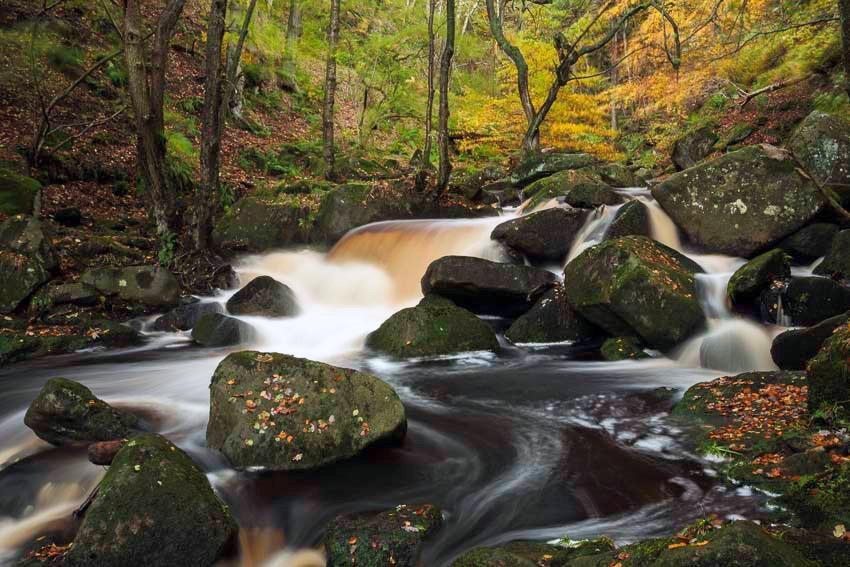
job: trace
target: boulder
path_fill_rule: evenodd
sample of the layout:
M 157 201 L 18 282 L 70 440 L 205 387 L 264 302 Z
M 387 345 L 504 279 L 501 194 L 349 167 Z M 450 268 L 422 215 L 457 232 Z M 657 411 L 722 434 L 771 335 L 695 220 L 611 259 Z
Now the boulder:
M 535 153 L 527 156 L 511 173 L 510 178 L 515 187 L 523 188 L 535 181 L 562 171 L 578 169 L 592 165 L 596 162 L 595 158 L 589 154 L 579 153 Z
M 801 228 L 824 208 L 824 199 L 814 184 L 800 173 L 795 162 L 788 153 L 769 145 L 759 145 L 746 148 L 703 163 L 690 169 L 672 175 L 652 189 L 653 196 L 692 242 L 710 251 L 749 258 L 753 253 L 766 248 Z
M 248 196 L 241 199 L 215 224 L 213 232 L 213 242 L 217 247 L 240 251 L 259 252 L 296 244 L 303 244 L 310 241 L 312 224 L 310 207 L 304 204 L 295 196 L 283 194 L 271 199 L 267 199 L 255 196 Z
M 809 391 L 808 404 L 810 412 L 814 413 L 823 406 L 840 406 L 845 409 L 850 408 L 850 325 L 843 323 L 835 331 L 824 343 L 817 355 L 810 362 L 808 368 L 808 379 Z
M 799 262 L 808 263 L 824 256 L 825 252 L 830 250 L 831 245 L 840 228 L 836 225 L 829 223 L 813 223 L 803 228 L 779 242 L 779 247 L 785 251 L 795 260 Z
M 224 313 L 224 308 L 220 303 L 211 301 L 205 302 L 198 301 L 191 303 L 182 305 L 157 318 L 154 322 L 152 327 L 154 331 L 166 332 L 187 331 L 193 329 L 201 318 L 208 314 L 220 314 Z
M 715 143 L 718 141 L 718 137 L 711 126 L 707 126 L 691 131 L 675 141 L 672 152 L 671 159 L 676 169 L 680 171 L 693 167 L 710 155 L 713 151 Z
M 603 242 L 586 250 L 565 267 L 564 280 L 567 299 L 577 312 L 613 336 L 636 336 L 653 348 L 670 349 L 704 325 L 705 317 L 697 298 L 695 274 L 702 271 L 698 265 L 674 250 L 644 237 L 631 236 Z
M 37 180 L 23 176 L 4 168 L 0 168 L 0 214 L 11 216 L 20 214 L 29 215 L 33 214 L 35 200 L 41 188 L 41 184 Z
M 114 440 L 128 436 L 138 424 L 138 418 L 128 413 L 117 410 L 95 396 L 90 389 L 76 382 L 62 378 L 51 378 L 43 387 L 26 412 L 24 422 L 38 437 L 56 446 L 73 445 L 85 445 L 93 442 Z
M 529 311 L 522 315 L 514 321 L 505 333 L 505 337 L 514 344 L 553 343 L 568 341 L 582 341 L 599 336 L 600 331 L 575 312 L 566 300 L 563 287 L 560 285 L 545 292 Z
M 108 297 L 114 297 L 122 301 L 133 304 L 140 304 L 146 307 L 159 307 L 175 305 L 180 295 L 180 286 L 174 274 L 164 268 L 153 265 L 142 265 L 122 268 L 95 268 L 84 271 L 80 279 L 81 283 L 95 288 L 102 294 Z
M 600 176 L 591 170 L 566 170 L 540 180 L 528 186 L 524 191 L 524 197 L 529 200 L 526 209 L 532 209 L 554 198 L 560 198 L 569 205 L 581 208 L 594 208 L 601 205 L 614 205 L 623 202 L 623 198 L 619 195 L 608 185 L 601 180 Z
M 294 294 L 289 287 L 268 276 L 259 276 L 251 281 L 228 300 L 226 304 L 227 311 L 234 315 L 249 315 L 269 317 L 285 317 L 297 315 L 299 311 Z
M 578 565 L 582 558 L 591 558 L 600 554 L 614 552 L 614 543 L 606 537 L 596 539 L 574 542 L 568 547 L 532 541 L 516 541 L 497 547 L 480 547 L 466 552 L 452 562 L 451 567 L 537 567 L 541 566 L 562 567 Z M 605 567 L 615 562 L 605 562 Z M 596 565 L 590 562 L 586 565 Z
M 232 346 L 246 343 L 254 338 L 254 330 L 250 325 L 235 318 L 214 312 L 205 314 L 198 319 L 191 333 L 193 341 L 205 347 L 217 347 Z
M 450 299 L 459 306 L 478 314 L 489 314 L 510 317 L 516 317 L 529 310 L 543 293 L 554 286 L 558 280 L 554 274 L 545 270 L 512 264 L 494 262 L 478 258 L 459 256 L 447 256 L 431 262 L 421 281 L 423 296 L 433 293 Z
M 79 282 L 64 282 L 58 283 L 50 282 L 39 289 L 32 297 L 29 307 L 29 313 L 35 316 L 42 316 L 54 309 L 65 305 L 88 306 L 97 305 L 99 294 L 95 288 Z
M 480 197 L 482 188 L 505 177 L 505 170 L 497 165 L 489 165 L 482 168 L 471 168 L 453 173 L 453 178 L 448 190 L 451 193 L 462 195 L 471 201 Z
M 622 164 L 616 163 L 607 163 L 587 168 L 594 171 L 600 176 L 601 180 L 612 187 L 623 188 L 633 188 L 646 186 L 644 181 L 637 176 L 630 168 Z
M 792 277 L 786 286 L 779 285 L 773 286 L 761 294 L 760 299 L 763 320 L 790 326 L 810 326 L 850 310 L 850 289 L 828 278 L 816 277 Z
M 827 319 L 813 326 L 806 328 L 788 330 L 778 335 L 773 341 L 771 349 L 772 358 L 779 368 L 786 370 L 805 370 L 810 359 L 816 356 L 827 339 L 831 337 L 835 330 L 844 325 L 850 321 L 850 311 L 843 314 Z
M 51 275 L 58 267 L 58 262 L 50 240 L 45 234 L 39 221 L 31 217 L 17 216 L 8 219 L 0 225 L 0 314 L 10 313 L 16 309 L 39 287 L 50 279 Z
M 560 262 L 567 256 L 576 235 L 583 227 L 587 213 L 579 209 L 558 207 L 537 212 L 508 221 L 497 226 L 491 234 L 491 238 L 500 242 L 534 262 Z
M 841 196 L 844 203 L 850 203 L 850 123 L 845 119 L 815 110 L 802 121 L 788 143 L 788 147 L 807 172 L 821 184 L 830 186 Z
M 814 270 L 815 273 L 846 281 L 850 281 L 850 230 L 843 230 L 836 235 L 832 241 L 830 248 L 823 261 Z
M 411 357 L 427 357 L 472 351 L 499 351 L 499 344 L 494 331 L 489 325 L 467 310 L 457 306 L 449 300 L 435 295 L 426 295 L 417 306 L 404 309 L 394 314 L 366 338 L 366 346 L 379 352 L 400 358 Z
M 614 239 L 626 236 L 643 236 L 652 237 L 651 221 L 648 208 L 645 204 L 637 200 L 633 200 L 624 204 L 617 212 L 605 235 L 606 239 Z
M 632 337 L 617 337 L 607 339 L 602 345 L 600 349 L 600 353 L 603 359 L 607 361 L 637 360 L 642 359 L 649 358 L 649 356 L 642 348 L 639 342 Z
M 373 375 L 281 354 L 244 351 L 229 355 L 216 369 L 211 385 L 210 415 L 206 435 L 208 447 L 222 451 L 236 468 L 259 467 L 277 470 L 311 469 L 354 456 L 371 445 L 400 441 L 404 436 L 407 425 L 404 408 L 398 396 L 391 387 Z
M 381 565 L 390 565 L 400 567 L 414 567 L 418 565 L 423 542 L 438 531 L 442 523 L 442 513 L 437 507 L 426 504 L 420 506 L 400 505 L 390 510 L 356 514 L 348 514 L 336 516 L 329 525 L 324 536 L 324 544 L 328 559 L 328 564 L 334 567 Z
M 214 564 L 234 543 L 238 528 L 229 510 L 216 495 L 205 475 L 185 452 L 160 435 L 148 434 L 132 438 L 116 454 L 93 499 L 86 511 L 71 547 L 65 555 L 63 564 L 70 567 L 131 566 L 162 567 L 177 565 L 204 567 Z
M 734 273 L 727 286 L 727 294 L 733 304 L 738 305 L 754 300 L 766 289 L 778 280 L 782 281 L 791 275 L 790 258 L 780 249 L 775 249 L 758 256 L 748 262 Z

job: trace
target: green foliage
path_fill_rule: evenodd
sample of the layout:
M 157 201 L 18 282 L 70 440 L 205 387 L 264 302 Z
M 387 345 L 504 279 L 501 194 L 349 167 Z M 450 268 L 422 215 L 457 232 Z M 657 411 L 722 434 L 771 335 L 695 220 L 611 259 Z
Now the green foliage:
M 160 236 L 159 242 L 158 261 L 161 265 L 167 267 L 171 265 L 174 260 L 176 251 L 177 251 L 178 238 L 175 233 L 168 231 Z
M 189 114 L 199 114 L 202 109 L 204 101 L 202 97 L 196 96 L 190 96 L 181 100 L 177 103 L 177 107 L 183 112 Z
M 842 91 L 834 92 L 822 92 L 815 95 L 814 100 L 814 109 L 840 116 L 846 116 L 850 115 L 850 102 L 846 93 Z
M 112 85 L 116 87 L 125 87 L 128 82 L 128 77 L 126 68 L 122 60 L 118 59 L 119 60 L 113 60 L 108 63 L 105 68 L 105 73 Z
M 191 141 L 182 134 L 177 132 L 168 132 L 166 136 L 166 175 L 169 183 L 180 193 L 188 194 L 193 191 L 195 184 L 195 165 L 198 161 L 198 154 Z
M 51 45 L 47 50 L 46 56 L 49 63 L 56 69 L 63 72 L 69 72 L 78 70 L 82 65 L 84 61 L 84 53 L 80 48 L 69 46 L 62 44 Z

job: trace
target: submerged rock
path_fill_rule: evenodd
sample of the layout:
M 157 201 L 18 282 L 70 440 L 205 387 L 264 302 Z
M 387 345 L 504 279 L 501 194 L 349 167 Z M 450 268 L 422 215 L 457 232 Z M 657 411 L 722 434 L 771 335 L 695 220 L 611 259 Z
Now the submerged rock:
M 524 266 L 495 262 L 478 258 L 459 256 L 446 256 L 431 263 L 421 281 L 423 295 L 435 294 L 448 298 L 459 306 L 478 314 L 489 314 L 510 317 L 515 317 L 529 310 L 541 295 L 556 284 L 558 280 L 554 274 L 545 270 Z
M 129 413 L 117 410 L 93 394 L 90 389 L 76 382 L 63 378 L 52 378 L 45 384 L 26 412 L 24 422 L 38 437 L 56 446 L 73 445 L 83 445 L 99 441 L 107 441 L 127 437 L 139 424 L 138 418 Z
M 212 301 L 206 302 L 199 301 L 180 306 L 172 310 L 156 319 L 153 325 L 153 330 L 166 332 L 185 331 L 193 329 L 201 318 L 208 314 L 224 313 L 224 308 L 220 303 Z
M 803 120 L 788 143 L 788 147 L 803 166 L 808 174 L 814 177 L 820 184 L 830 186 L 841 196 L 844 203 L 850 203 L 850 123 L 843 119 L 820 111 L 814 111 Z
M 588 212 L 577 209 L 558 207 L 537 212 L 508 221 L 497 226 L 491 234 L 491 238 L 503 243 L 511 249 L 523 255 L 531 261 L 542 262 L 561 262 L 568 254 L 576 235 L 584 224 Z
M 850 408 L 850 325 L 844 323 L 824 343 L 818 354 L 811 361 L 808 367 L 809 389 L 808 405 L 810 412 L 814 413 L 823 406 L 840 406 L 844 408 Z
M 130 439 L 116 454 L 93 499 L 85 514 L 72 546 L 65 556 L 65 566 L 95 567 L 142 565 L 152 567 L 169 567 L 175 565 L 204 567 L 214 564 L 235 540 L 237 526 L 229 510 L 214 493 L 205 475 L 187 454 L 162 436 L 147 434 Z
M 614 336 L 637 336 L 653 348 L 668 349 L 683 341 L 704 324 L 705 318 L 696 296 L 695 273 L 702 271 L 698 265 L 676 251 L 644 237 L 631 236 L 603 242 L 586 250 L 565 267 L 564 282 L 567 299 L 579 314 Z
M 208 446 L 221 451 L 236 468 L 261 467 L 276 470 L 295 470 L 310 469 L 355 456 L 368 446 L 402 440 L 407 426 L 403 404 L 391 387 L 373 375 L 281 354 L 244 351 L 229 355 L 216 369 L 211 385 L 210 415 L 206 435 Z
M 400 505 L 388 511 L 342 515 L 335 517 L 328 526 L 324 539 L 325 550 L 328 556 L 328 564 L 333 567 L 356 566 L 378 566 L 391 565 L 399 567 L 414 567 L 418 566 L 423 541 L 434 535 L 439 529 L 442 523 L 442 516 L 439 508 L 426 504 L 419 506 Z
M 200 345 L 208 347 L 217 347 L 230 346 L 247 343 L 254 337 L 254 329 L 247 323 L 220 313 L 213 312 L 205 314 L 198 319 L 192 331 L 192 339 Z
M 42 225 L 36 218 L 17 216 L 8 219 L 0 225 L 0 314 L 10 313 L 16 309 L 43 284 L 48 281 L 58 266 L 58 262 L 51 242 L 42 229 Z
M 11 216 L 20 214 L 29 215 L 33 214 L 35 199 L 41 189 L 41 184 L 36 180 L 16 173 L 6 168 L 0 168 L 0 213 Z
M 576 153 L 540 153 L 526 156 L 523 162 L 515 168 L 510 177 L 515 187 L 523 188 L 535 181 L 552 175 L 562 171 L 580 169 L 594 164 L 596 160 L 590 154 Z
M 299 309 L 293 291 L 287 286 L 268 276 L 259 276 L 251 281 L 228 300 L 226 306 L 229 313 L 236 315 L 251 315 L 269 317 L 284 317 L 298 315 Z
M 514 344 L 543 343 L 551 343 L 569 341 L 580 341 L 598 337 L 601 331 L 576 313 L 566 300 L 563 286 L 557 286 L 543 294 L 534 306 L 527 312 L 516 319 L 505 333 L 505 337 Z
M 411 357 L 426 357 L 472 351 L 499 351 L 499 345 L 495 333 L 491 327 L 472 313 L 456 305 L 449 300 L 435 295 L 426 295 L 417 306 L 404 309 L 394 314 L 366 338 L 366 346 L 379 352 L 400 358 Z
M 801 229 L 780 242 L 779 247 L 784 250 L 796 260 L 802 262 L 811 262 L 818 258 L 822 257 L 829 251 L 834 238 L 839 231 L 838 225 L 829 223 L 813 223 Z
M 793 233 L 802 227 L 823 209 L 825 202 L 815 185 L 800 173 L 795 162 L 788 153 L 769 145 L 752 146 L 727 154 L 671 176 L 652 189 L 652 194 L 663 208 L 694 243 L 712 252 L 747 257 Z
M 617 337 L 607 339 L 602 345 L 600 349 L 600 353 L 603 359 L 607 361 L 637 360 L 642 359 L 649 358 L 649 356 L 642 348 L 639 342 L 632 337 Z
M 717 135 L 711 126 L 707 126 L 691 131 L 675 141 L 674 144 L 671 159 L 676 169 L 680 171 L 693 167 L 711 154 L 718 139 Z
M 734 305 L 738 305 L 755 299 L 776 280 L 783 280 L 791 275 L 790 258 L 780 249 L 774 249 L 751 260 L 736 271 L 730 279 L 727 288 L 727 295 Z
M 637 200 L 633 200 L 624 204 L 617 212 L 605 235 L 606 239 L 614 239 L 626 236 L 643 236 L 652 237 L 651 221 L 647 206 L 643 203 Z
M 819 274 L 846 281 L 850 281 L 850 230 L 843 230 L 836 235 L 832 241 L 828 252 L 824 260 L 815 268 L 814 273 Z
M 842 314 L 850 309 L 850 289 L 830 279 L 821 277 L 792 277 L 786 286 L 773 286 L 764 292 L 760 297 L 763 318 L 767 321 L 793 326 L 807 326 L 814 325 L 826 319 Z
M 783 332 L 774 339 L 771 349 L 772 358 L 779 368 L 786 370 L 805 370 L 810 359 L 816 356 L 827 339 L 831 337 L 835 330 L 844 325 L 850 320 L 850 312 L 848 312 L 825 320 L 811 327 L 799 329 L 794 329 Z
M 87 270 L 82 274 L 80 282 L 94 288 L 104 295 L 117 298 L 128 303 L 136 303 L 151 307 L 158 307 L 174 305 L 179 298 L 180 292 L 179 284 L 176 278 L 171 272 L 164 268 L 152 265 L 143 265 L 121 268 L 95 268 Z

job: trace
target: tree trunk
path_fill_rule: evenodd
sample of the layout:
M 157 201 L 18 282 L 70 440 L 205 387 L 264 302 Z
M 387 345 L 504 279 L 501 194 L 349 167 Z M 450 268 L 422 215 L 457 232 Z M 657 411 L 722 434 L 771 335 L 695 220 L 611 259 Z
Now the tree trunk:
M 206 70 L 204 104 L 202 112 L 202 122 L 200 160 L 200 184 L 194 200 L 191 219 L 190 234 L 191 246 L 195 252 L 208 250 L 211 227 L 211 220 L 215 199 L 219 192 L 219 179 L 220 157 L 224 112 L 222 112 L 224 72 L 222 61 L 222 51 L 226 22 L 228 0 L 212 0 L 208 23 L 206 50 Z
M 222 112 L 229 113 L 236 117 L 240 117 L 242 104 L 241 95 L 244 78 L 239 73 L 241 65 L 241 55 L 249 30 L 250 23 L 258 0 L 251 0 L 246 11 L 236 44 L 228 50 L 228 54 L 225 85 L 222 103 Z
M 300 38 L 302 33 L 302 23 L 301 0 L 290 0 L 290 7 L 287 24 L 286 37 L 286 51 L 290 53 Z
M 449 109 L 448 97 L 452 63 L 452 59 L 454 54 L 455 36 L 456 31 L 455 0 L 446 0 L 446 39 L 441 59 L 440 76 L 440 99 L 438 132 L 439 156 L 438 194 L 443 193 L 448 187 L 452 167 L 449 154 L 449 135 L 448 131 Z
M 432 136 L 433 110 L 435 95 L 434 79 L 435 63 L 435 40 L 434 19 L 436 7 L 436 0 L 429 0 L 428 5 L 428 43 L 427 100 L 425 118 L 425 126 L 424 145 L 420 167 L 416 180 L 416 187 L 420 192 L 424 189 L 428 170 L 431 166 Z
M 326 73 L 323 112 L 323 156 L 326 168 L 326 177 L 333 180 L 336 176 L 335 165 L 334 130 L 334 117 L 335 95 L 337 79 L 336 74 L 336 54 L 339 32 L 339 20 L 340 0 L 331 0 L 331 9 L 328 33 L 328 53 L 326 65 Z
M 845 88 L 850 98 L 850 0 L 839 0 L 839 6 L 841 18 L 842 46 L 845 80 Z

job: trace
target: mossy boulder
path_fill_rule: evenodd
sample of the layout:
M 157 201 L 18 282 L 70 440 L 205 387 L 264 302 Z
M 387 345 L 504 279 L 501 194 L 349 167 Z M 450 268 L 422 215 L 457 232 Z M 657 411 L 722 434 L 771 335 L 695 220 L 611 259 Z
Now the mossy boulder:
M 759 301 L 763 319 L 769 322 L 774 322 L 789 326 L 810 326 L 850 310 L 850 289 L 830 279 L 821 277 L 792 277 L 786 285 L 772 286 L 761 294 Z
M 531 267 L 490 261 L 478 258 L 461 256 L 447 256 L 431 262 L 421 281 L 423 295 L 435 294 L 448 298 L 459 306 L 478 314 L 489 314 L 510 317 L 516 317 L 529 310 L 541 295 L 557 283 L 557 277 L 549 271 Z
M 311 240 L 314 214 L 309 206 L 304 204 L 295 196 L 282 194 L 274 198 L 265 198 L 254 196 L 248 196 L 241 199 L 215 224 L 213 232 L 213 242 L 217 247 L 240 251 L 259 252 L 291 245 L 307 243 Z
M 734 304 L 740 304 L 754 300 L 776 280 L 783 280 L 791 275 L 790 259 L 783 250 L 777 248 L 756 257 L 737 270 L 730 279 L 727 288 L 727 295 Z
M 11 216 L 20 214 L 29 215 L 33 214 L 35 200 L 41 188 L 41 184 L 36 180 L 16 173 L 8 169 L 0 168 L 0 214 Z
M 608 239 L 614 239 L 626 236 L 641 236 L 652 237 L 650 213 L 646 205 L 638 200 L 634 200 L 626 203 L 618 210 L 605 236 Z
M 285 317 L 297 315 L 299 310 L 294 293 L 288 286 L 268 276 L 259 276 L 251 281 L 228 300 L 226 306 L 229 313 L 236 315 L 249 315 L 269 317 Z
M 95 268 L 87 270 L 81 275 L 80 282 L 93 288 L 105 296 L 116 298 L 121 301 L 146 307 L 161 307 L 175 305 L 180 297 L 180 288 L 179 283 L 173 273 L 166 269 L 155 265 L 142 265 L 120 268 Z
M 493 164 L 478 168 L 469 168 L 454 172 L 453 171 L 452 180 L 448 189 L 450 193 L 462 195 L 471 201 L 479 198 L 483 187 L 487 185 L 502 179 L 506 173 L 504 169 L 498 165 Z
M 106 441 L 126 437 L 138 424 L 138 418 L 128 413 L 117 410 L 94 395 L 90 389 L 79 383 L 63 378 L 51 378 L 43 387 L 26 412 L 24 422 L 38 437 L 56 446 L 73 445 L 84 445 L 99 441 Z
M 0 314 L 10 313 L 16 309 L 43 284 L 48 281 L 59 265 L 52 245 L 37 219 L 19 215 L 8 219 L 0 225 Z
M 472 313 L 456 305 L 449 300 L 435 295 L 426 295 L 417 306 L 401 310 L 389 318 L 376 330 L 367 337 L 366 346 L 378 352 L 399 358 L 414 357 L 429 357 L 471 351 L 499 351 L 499 345 L 495 333 L 491 327 Z
M 630 168 L 623 164 L 617 163 L 606 163 L 586 168 L 597 173 L 601 180 L 612 187 L 623 188 L 632 188 L 645 186 L 645 184 Z
M 542 565 L 548 567 L 567 567 L 584 557 L 590 557 L 615 551 L 612 540 L 603 537 L 593 540 L 588 540 L 577 542 L 571 542 L 567 545 L 554 545 L 540 542 L 522 541 L 513 542 L 497 547 L 481 547 L 468 551 L 453 561 L 452 567 L 537 567 Z
M 566 170 L 575 170 L 595 164 L 596 160 L 592 155 L 581 153 L 556 153 L 538 153 L 526 155 L 523 160 L 511 173 L 510 178 L 515 187 L 523 188 L 538 180 Z
M 586 250 L 565 267 L 564 282 L 567 299 L 578 313 L 613 336 L 636 336 L 653 348 L 668 349 L 680 343 L 705 324 L 705 318 L 696 294 L 695 273 L 702 271 L 698 265 L 674 250 L 644 237 L 631 236 L 603 242 Z
M 649 355 L 644 351 L 639 342 L 632 337 L 618 337 L 614 338 L 610 338 L 604 341 L 600 349 L 600 353 L 603 359 L 607 361 L 636 360 L 649 358 Z
M 196 343 L 206 347 L 217 347 L 232 346 L 246 343 L 254 338 L 254 329 L 249 324 L 232 317 L 216 312 L 212 312 L 203 315 L 198 319 L 192 330 L 192 338 Z
M 804 475 L 790 486 L 786 492 L 778 499 L 779 503 L 792 511 L 804 527 L 827 533 L 832 537 L 832 532 L 836 525 L 850 525 L 850 465 L 845 464 L 837 466 L 830 466 L 814 475 Z M 833 565 L 847 565 L 846 544 L 843 554 L 844 562 Z
M 175 565 L 204 567 L 214 564 L 235 541 L 237 526 L 229 510 L 215 494 L 205 475 L 185 452 L 163 437 L 153 433 L 131 438 L 115 456 L 84 516 L 71 548 L 65 556 L 65 565 L 91 567 L 124 565 L 129 566 L 168 567 Z
M 843 314 L 827 319 L 813 326 L 805 328 L 788 330 L 776 336 L 772 343 L 771 352 L 772 358 L 778 367 L 784 370 L 805 370 L 809 361 L 817 355 L 826 340 L 840 327 L 847 324 L 850 319 L 850 311 Z
M 815 273 L 827 276 L 848 282 L 850 282 L 850 230 L 843 230 L 836 235 L 832 241 L 829 250 L 824 259 L 814 270 Z
M 823 406 L 840 406 L 844 408 L 850 408 L 850 325 L 842 324 L 824 343 L 820 351 L 811 361 L 808 367 L 809 389 L 808 405 L 811 413 L 815 412 Z
M 718 137 L 712 126 L 707 126 L 690 131 L 675 141 L 672 152 L 671 159 L 676 169 L 680 171 L 693 167 L 710 155 L 713 151 L 715 143 L 718 141 Z
M 814 111 L 803 120 L 788 143 L 788 147 L 803 166 L 809 175 L 813 176 L 820 184 L 829 186 L 842 196 L 842 201 L 846 203 L 850 202 L 850 123 L 845 119 L 819 111 Z
M 813 223 L 804 227 L 780 242 L 779 247 L 788 253 L 794 260 L 807 263 L 824 256 L 825 252 L 830 250 L 833 240 L 839 231 L 839 227 L 831 223 Z
M 389 565 L 400 567 L 415 567 L 420 564 L 419 559 L 423 542 L 434 535 L 439 529 L 442 523 L 442 515 L 439 509 L 431 505 L 426 504 L 421 506 L 401 505 L 389 510 L 367 513 L 339 515 L 332 520 L 325 533 L 324 544 L 329 567 L 383 567 Z
M 746 257 L 775 243 L 800 229 L 824 208 L 825 201 L 814 183 L 801 174 L 795 161 L 787 152 L 769 145 L 757 145 L 729 153 L 673 175 L 652 189 L 653 196 L 693 243 L 710 251 Z
M 511 325 L 505 333 L 505 337 L 514 344 L 551 343 L 570 341 L 584 341 L 598 337 L 601 331 L 575 312 L 566 300 L 563 286 L 559 286 L 545 292 L 529 311 L 517 318 Z
M 491 234 L 491 238 L 503 243 L 512 250 L 521 254 L 533 262 L 561 262 L 568 254 L 576 235 L 584 225 L 587 212 L 579 209 L 557 207 L 529 214 L 498 225 Z
M 153 324 L 153 330 L 166 332 L 185 331 L 193 329 L 201 318 L 208 314 L 220 314 L 224 313 L 224 308 L 220 303 L 213 301 L 196 301 L 185 305 L 181 305 L 156 319 Z
M 211 382 L 210 416 L 206 436 L 210 448 L 220 450 L 236 468 L 259 467 L 276 470 L 296 470 L 311 469 L 355 456 L 369 446 L 401 441 L 407 426 L 404 408 L 398 396 L 391 387 L 373 375 L 281 354 L 244 351 L 229 355 L 217 368 Z
M 580 208 L 594 208 L 601 205 L 614 205 L 622 202 L 624 198 L 620 196 L 593 171 L 588 169 L 563 171 L 537 181 L 525 188 L 524 193 L 525 198 L 530 200 L 527 207 L 534 208 L 553 198 L 559 198 L 569 205 Z
M 99 296 L 97 289 L 80 282 L 50 282 L 39 289 L 32 297 L 29 304 L 28 311 L 32 316 L 43 316 L 58 308 L 69 305 L 80 306 L 91 306 L 97 304 Z

